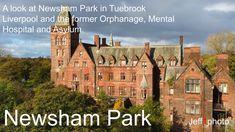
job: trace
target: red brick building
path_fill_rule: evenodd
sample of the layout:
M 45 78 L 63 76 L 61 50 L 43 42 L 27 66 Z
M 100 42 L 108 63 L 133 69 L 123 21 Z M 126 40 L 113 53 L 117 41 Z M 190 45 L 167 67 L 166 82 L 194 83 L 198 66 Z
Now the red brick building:
M 132 104 L 142 104 L 148 96 L 160 102 L 165 109 L 164 114 L 174 123 L 182 123 L 183 126 L 187 126 L 192 119 L 204 118 L 203 120 L 215 118 L 220 119 L 219 114 L 230 113 L 229 117 L 234 117 L 235 112 L 235 86 L 233 81 L 228 74 L 228 56 L 225 54 L 218 55 L 218 72 L 212 77 L 201 64 L 200 47 L 189 47 L 183 48 L 183 36 L 180 36 L 179 43 L 166 45 L 155 45 L 147 42 L 142 46 L 121 46 L 121 42 L 113 42 L 112 36 L 109 43 L 106 42 L 106 38 L 102 38 L 98 35 L 94 35 L 94 43 L 90 44 L 79 41 L 79 37 L 80 31 L 70 32 L 56 32 L 53 28 L 58 28 L 65 29 L 78 27 L 73 21 L 69 11 L 65 10 L 60 13 L 60 17 L 69 17 L 69 22 L 56 22 L 51 31 L 51 80 L 58 85 L 65 85 L 73 91 L 77 91 L 88 94 L 95 97 L 102 91 L 108 95 L 117 98 L 122 97 L 130 99 Z M 211 131 L 213 127 L 200 124 L 199 125 L 189 126 L 188 130 L 198 131 L 207 130 Z

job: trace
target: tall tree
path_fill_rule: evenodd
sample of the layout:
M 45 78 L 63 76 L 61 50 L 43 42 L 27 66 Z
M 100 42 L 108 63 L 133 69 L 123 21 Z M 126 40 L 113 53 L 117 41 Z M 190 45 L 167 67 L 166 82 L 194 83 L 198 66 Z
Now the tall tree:
M 235 52 L 235 34 L 231 32 L 225 33 L 221 32 L 219 33 L 218 33 L 210 35 L 209 36 L 206 43 L 207 43 L 208 48 L 214 52 L 218 54 L 218 53 L 222 53 L 225 52 L 230 54 Z

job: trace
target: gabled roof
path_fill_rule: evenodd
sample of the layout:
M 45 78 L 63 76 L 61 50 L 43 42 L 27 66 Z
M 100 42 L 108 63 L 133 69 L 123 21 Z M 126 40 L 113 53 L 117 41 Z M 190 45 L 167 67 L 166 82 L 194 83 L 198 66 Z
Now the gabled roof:
M 226 76 L 235 84 L 234 80 L 231 78 L 226 69 L 225 71 L 223 68 L 220 68 L 214 75 L 212 78 L 213 81 L 222 76 L 220 76 L 221 73 L 225 73 Z
M 177 80 L 187 71 L 190 66 L 191 68 L 191 65 L 195 64 L 199 70 L 203 73 L 208 80 L 212 83 L 211 76 L 202 66 L 202 65 L 195 61 L 192 61 L 185 69 L 179 76 L 176 80 Z

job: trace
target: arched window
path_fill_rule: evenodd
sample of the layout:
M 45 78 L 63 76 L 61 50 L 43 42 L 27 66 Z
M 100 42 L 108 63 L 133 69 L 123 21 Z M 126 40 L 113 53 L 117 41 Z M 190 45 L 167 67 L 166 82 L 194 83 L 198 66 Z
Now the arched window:
M 56 40 L 56 45 L 60 45 L 60 39 L 57 35 Z
M 169 66 L 176 66 L 177 62 L 177 58 L 175 56 L 171 56 L 169 59 Z
M 98 64 L 99 65 L 103 65 L 105 61 L 105 58 L 101 55 L 97 58 Z
M 66 37 L 63 37 L 62 40 L 62 45 L 66 45 Z
M 160 67 L 164 65 L 164 58 L 160 55 L 156 58 L 156 62 L 158 66 L 159 67 Z
M 125 55 L 123 55 L 120 59 L 120 66 L 126 66 L 127 64 L 127 59 Z

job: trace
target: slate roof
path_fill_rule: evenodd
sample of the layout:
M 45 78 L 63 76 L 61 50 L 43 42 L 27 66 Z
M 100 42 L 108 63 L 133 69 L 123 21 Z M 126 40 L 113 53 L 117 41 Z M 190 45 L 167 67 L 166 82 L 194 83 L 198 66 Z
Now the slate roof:
M 97 48 L 95 45 L 90 45 L 84 44 L 89 54 L 97 66 L 98 64 L 98 58 L 101 54 L 104 57 L 105 61 L 103 65 L 104 66 L 109 66 L 108 59 L 112 56 L 115 58 L 116 62 L 113 66 L 119 66 L 120 64 L 121 57 L 125 56 L 127 60 L 127 66 L 131 66 L 133 58 L 138 58 L 139 60 L 144 53 L 145 52 L 144 47 L 145 46 L 122 46 L 118 47 L 106 46 L 101 46 L 99 50 Z M 175 56 L 178 62 L 180 62 L 181 56 L 181 49 L 180 45 L 151 45 L 150 48 L 150 59 L 155 65 L 157 57 L 160 55 L 166 60 L 164 64 L 167 65 L 169 64 L 169 60 L 167 60 L 173 56 Z M 179 64 L 180 63 L 176 64 L 179 65 Z

